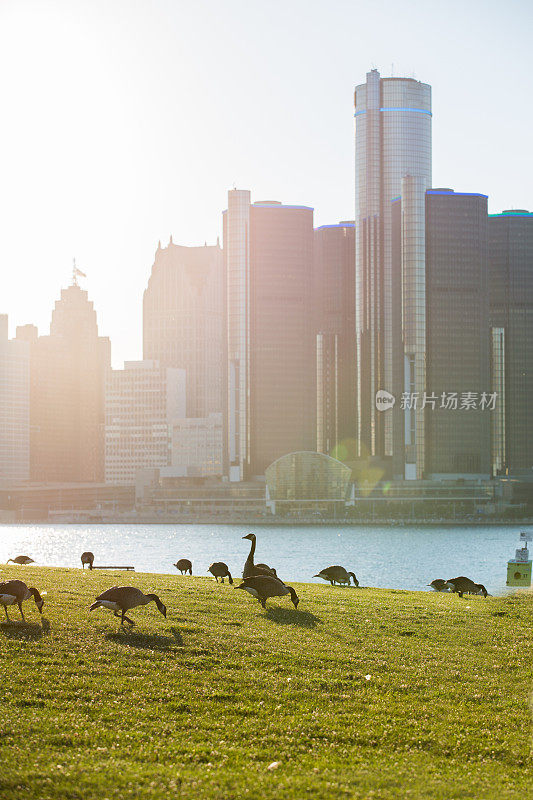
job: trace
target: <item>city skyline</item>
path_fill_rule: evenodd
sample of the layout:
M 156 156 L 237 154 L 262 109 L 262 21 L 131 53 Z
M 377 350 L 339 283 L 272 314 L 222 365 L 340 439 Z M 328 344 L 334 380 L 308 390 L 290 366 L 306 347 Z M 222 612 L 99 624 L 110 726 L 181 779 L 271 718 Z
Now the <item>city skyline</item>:
M 0 13 L 1 62 L 11 79 L 1 90 L 7 121 L 0 135 L 3 152 L 8 153 L 0 201 L 4 224 L 0 245 L 0 259 L 4 265 L 3 312 L 9 313 L 11 337 L 17 324 L 35 323 L 43 334 L 55 296 L 67 285 L 73 256 L 89 277 L 84 283 L 98 311 L 99 330 L 113 340 L 113 365 L 141 357 L 141 297 L 159 239 L 189 245 L 214 244 L 221 234 L 220 217 L 228 187 L 251 188 L 255 197 L 314 206 L 316 226 L 353 218 L 353 88 L 371 67 L 378 67 L 382 75 L 413 75 L 433 87 L 433 185 L 489 194 L 489 211 L 533 207 L 527 137 L 531 112 L 522 98 L 527 97 L 531 58 L 527 45 L 532 11 L 526 3 L 513 3 L 505 23 L 507 39 L 501 44 L 502 22 L 493 3 L 475 3 L 466 9 L 454 2 L 443 12 L 412 1 L 401 13 L 390 2 L 374 10 L 339 2 L 328 5 L 328 32 L 321 30 L 324 3 L 293 3 L 289 9 L 274 3 L 271 20 L 256 7 L 230 1 L 222 13 L 208 1 L 192 7 L 171 3 L 131 4 L 120 3 L 103 4 L 48 2 L 3 3 Z M 445 57 L 434 46 L 434 29 L 461 57 Z M 139 47 L 154 58 L 144 58 L 141 74 L 135 57 Z M 514 80 L 498 67 L 506 59 Z M 497 45 L 500 57 L 495 64 L 490 52 Z

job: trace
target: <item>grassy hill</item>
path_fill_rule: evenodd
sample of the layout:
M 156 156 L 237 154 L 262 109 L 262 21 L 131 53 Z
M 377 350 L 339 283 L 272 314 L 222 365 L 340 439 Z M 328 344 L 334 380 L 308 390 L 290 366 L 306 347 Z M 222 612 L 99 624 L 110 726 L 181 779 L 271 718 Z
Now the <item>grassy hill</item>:
M 0 626 L 0 667 L 2 695 L 0 797 L 16 799 L 194 798 L 284 800 L 344 798 L 515 799 L 529 797 L 532 781 L 530 696 L 533 682 L 533 602 L 531 594 L 489 599 L 440 594 L 293 584 L 302 599 L 297 612 L 287 598 L 270 601 L 266 612 L 248 594 L 206 578 L 39 568 L 1 567 L 0 580 L 18 577 L 46 592 L 42 626 L 33 600 L 24 603 L 28 625 Z M 96 594 L 117 583 L 157 593 L 169 609 L 166 621 L 153 604 L 130 612 L 137 624 L 131 633 L 119 630 L 119 620 L 103 610 L 87 611 Z M 9 616 L 19 619 L 16 607 Z

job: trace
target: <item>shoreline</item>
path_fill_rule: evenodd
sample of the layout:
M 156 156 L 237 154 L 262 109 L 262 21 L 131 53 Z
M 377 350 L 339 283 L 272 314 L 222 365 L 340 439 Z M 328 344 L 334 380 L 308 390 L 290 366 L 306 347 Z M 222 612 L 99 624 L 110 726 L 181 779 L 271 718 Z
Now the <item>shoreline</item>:
M 293 520 L 277 519 L 273 520 L 255 519 L 242 519 L 228 518 L 224 519 L 198 518 L 177 519 L 169 517 L 155 519 L 151 517 L 144 519 L 137 517 L 120 517 L 96 519 L 88 517 L 64 519 L 36 519 L 20 521 L 0 520 L 0 526 L 57 525 L 209 525 L 235 526 L 240 525 L 270 527 L 382 527 L 386 526 L 394 528 L 431 527 L 510 527 L 517 528 L 533 525 L 533 517 L 514 521 L 506 520 L 427 520 L 429 519 L 394 521 L 389 519 L 357 520 Z

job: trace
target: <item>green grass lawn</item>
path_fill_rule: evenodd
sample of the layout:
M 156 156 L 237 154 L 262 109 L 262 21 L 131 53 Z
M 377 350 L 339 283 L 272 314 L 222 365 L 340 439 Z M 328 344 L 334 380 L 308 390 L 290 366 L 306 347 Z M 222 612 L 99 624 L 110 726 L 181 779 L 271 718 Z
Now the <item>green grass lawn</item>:
M 487 599 L 454 595 L 294 584 L 302 601 L 297 612 L 287 598 L 270 601 L 266 612 L 248 594 L 206 578 L 10 566 L 0 568 L 0 581 L 17 576 L 46 593 L 42 627 L 33 599 L 24 603 L 28 625 L 0 626 L 0 667 L 2 695 L 0 797 L 15 800 L 135 798 L 254 798 L 262 800 L 348 798 L 519 799 L 532 796 L 531 720 L 533 596 L 529 594 Z M 119 620 L 103 610 L 86 610 L 96 595 L 114 584 L 131 585 L 159 594 L 169 611 L 166 621 L 153 604 L 130 612 L 137 624 L 131 633 L 119 630 Z M 9 616 L 19 619 L 16 607 Z

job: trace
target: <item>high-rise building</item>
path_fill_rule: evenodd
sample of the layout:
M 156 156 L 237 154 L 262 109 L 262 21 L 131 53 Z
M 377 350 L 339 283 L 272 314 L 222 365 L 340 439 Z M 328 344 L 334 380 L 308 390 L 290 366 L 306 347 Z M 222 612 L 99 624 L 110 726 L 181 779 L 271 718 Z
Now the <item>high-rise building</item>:
M 62 482 L 102 482 L 104 478 L 104 389 L 105 373 L 110 365 L 110 343 L 108 337 L 98 337 L 96 313 L 86 291 L 81 289 L 75 276 L 72 285 L 61 291 L 61 299 L 55 302 L 49 336 L 38 336 L 36 327 L 30 325 L 17 328 L 17 339 L 30 343 L 30 443 L 31 479 L 35 481 Z
M 533 213 L 522 210 L 509 210 L 502 213 L 489 215 L 489 277 L 491 361 L 493 389 L 502 400 L 496 407 L 493 417 L 492 444 L 493 474 L 531 475 L 533 468 Z
M 425 192 L 431 185 L 431 87 L 414 79 L 404 78 L 382 78 L 376 69 L 366 75 L 366 83 L 355 88 L 355 180 L 357 387 L 358 440 L 361 454 L 390 458 L 402 449 L 403 416 L 393 409 L 379 410 L 376 405 L 376 395 L 379 390 L 390 392 L 398 385 L 423 389 L 425 382 Z M 415 422 L 415 441 L 405 456 L 401 477 L 421 478 L 424 470 L 424 415 L 417 412 Z M 392 200 L 402 196 L 402 235 L 401 264 L 394 263 L 392 248 Z
M 426 193 L 426 378 L 425 393 L 415 399 L 425 407 L 425 476 L 430 478 L 451 477 L 477 477 L 488 478 L 491 474 L 490 453 L 491 419 L 496 408 L 492 410 L 489 352 L 489 308 L 487 254 L 488 219 L 486 194 L 458 193 L 448 189 L 430 189 Z M 406 447 L 411 445 L 412 407 L 404 410 Z
M 355 224 L 351 221 L 332 225 L 324 225 L 314 230 L 315 287 L 317 320 L 316 325 L 317 391 L 317 451 L 335 456 L 341 460 L 352 455 L 353 443 L 356 437 L 355 380 L 355 280 L 354 276 L 355 260 Z
M 171 463 L 171 427 L 173 420 L 184 416 L 186 403 L 185 370 L 161 367 L 155 360 L 125 362 L 123 370 L 108 370 L 105 391 L 105 482 L 118 485 L 134 485 L 137 471 L 165 467 Z
M 30 476 L 30 362 L 29 345 L 25 342 L 8 338 L 8 316 L 3 314 L 0 317 L 0 480 L 13 481 L 27 481 Z
M 228 207 L 224 214 L 224 244 L 227 279 L 228 368 L 226 426 L 227 458 L 230 480 L 242 480 L 263 475 L 267 466 L 282 455 L 295 450 L 316 450 L 316 341 L 313 274 L 313 208 L 285 205 L 274 201 L 250 203 L 250 191 L 232 190 L 228 194 Z
M 162 367 L 185 369 L 187 376 L 187 416 L 204 417 L 213 412 L 222 412 L 223 397 L 225 337 L 224 312 L 225 296 L 223 252 L 219 245 L 198 247 L 187 247 L 174 244 L 171 239 L 168 247 L 162 249 L 159 243 L 143 302 L 143 355 L 145 359 L 158 361 Z

